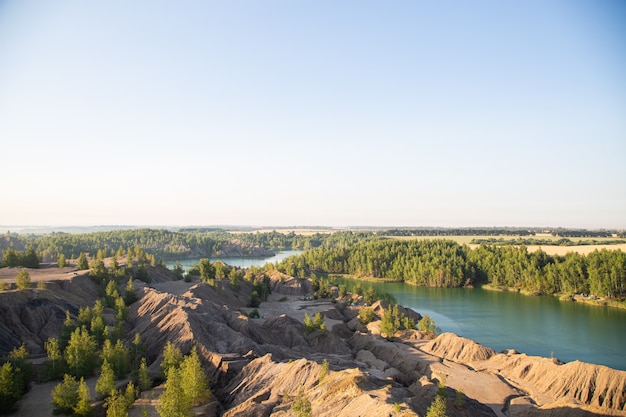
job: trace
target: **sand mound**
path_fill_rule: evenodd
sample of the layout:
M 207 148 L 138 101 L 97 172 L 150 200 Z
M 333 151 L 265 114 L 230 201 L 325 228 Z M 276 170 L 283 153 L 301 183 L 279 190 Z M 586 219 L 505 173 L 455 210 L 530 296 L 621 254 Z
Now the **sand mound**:
M 496 354 L 492 349 L 485 347 L 469 339 L 464 338 L 452 333 L 443 333 L 433 340 L 421 347 L 421 350 L 436 356 L 457 362 L 465 363 L 486 360 Z
M 615 410 L 626 410 L 626 371 L 621 371 L 602 366 L 576 361 L 565 364 L 561 364 L 554 360 L 547 358 L 536 357 L 520 354 L 508 356 L 503 354 L 498 354 L 485 363 L 485 367 L 498 370 L 501 375 L 508 379 L 523 384 L 531 389 L 554 398 L 568 398 L 588 405 Z
M 311 403 L 313 415 L 320 417 L 333 416 L 381 416 L 394 415 L 393 408 L 394 401 L 402 402 L 401 398 L 409 393 L 401 389 L 392 390 L 389 386 L 378 385 L 358 370 L 354 369 L 332 372 L 321 379 L 321 367 L 318 363 L 303 359 L 290 362 L 274 362 L 272 356 L 268 355 L 250 362 L 225 390 L 230 401 L 227 405 L 229 409 L 223 417 L 248 416 L 288 416 L 293 415 L 290 410 L 300 390 L 302 390 Z M 406 416 L 415 416 L 413 412 L 407 411 Z

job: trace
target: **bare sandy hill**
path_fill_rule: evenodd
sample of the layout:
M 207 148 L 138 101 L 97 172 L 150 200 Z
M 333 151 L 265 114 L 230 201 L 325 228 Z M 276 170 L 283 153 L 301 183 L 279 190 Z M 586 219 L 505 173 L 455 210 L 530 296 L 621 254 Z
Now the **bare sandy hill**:
M 360 306 L 345 305 L 339 300 L 311 300 L 309 282 L 277 273 L 270 274 L 272 294 L 258 309 L 261 319 L 251 319 L 246 315 L 251 309 L 246 307 L 253 286 L 244 281 L 236 291 L 225 279 L 214 286 L 198 282 L 170 281 L 167 273 L 151 270 L 152 284 L 135 283 L 139 300 L 131 306 L 126 330 L 129 340 L 138 332 L 147 350 L 147 357 L 153 377 L 159 378 L 161 353 L 168 340 L 187 352 L 196 345 L 212 383 L 215 401 L 197 408 L 198 416 L 291 416 L 290 409 L 300 392 L 310 400 L 315 416 L 424 416 L 440 385 L 447 394 L 447 416 L 588 416 L 597 415 L 626 416 L 624 407 L 626 372 L 578 362 L 563 365 L 550 359 L 533 357 L 515 353 L 499 354 L 470 340 L 448 333 L 431 340 L 416 330 L 398 331 L 392 341 L 381 337 L 379 320 L 362 327 L 356 317 Z M 26 312 L 3 311 L 0 333 L 18 339 L 24 338 L 35 348 L 42 345 L 46 320 L 29 322 L 24 317 L 64 316 L 64 309 L 93 304 L 98 294 L 96 285 L 87 277 L 76 277 L 50 286 L 45 303 L 35 290 L 21 292 L 8 301 L 8 293 L 0 294 L 12 310 L 21 305 Z M 304 313 L 311 315 L 321 312 L 328 331 L 305 332 Z M 155 415 L 158 398 L 145 397 L 136 403 L 147 407 L 148 415 Z M 321 370 L 324 360 L 329 363 L 329 372 Z M 381 314 L 384 303 L 373 307 Z M 55 320 L 50 329 L 60 324 Z

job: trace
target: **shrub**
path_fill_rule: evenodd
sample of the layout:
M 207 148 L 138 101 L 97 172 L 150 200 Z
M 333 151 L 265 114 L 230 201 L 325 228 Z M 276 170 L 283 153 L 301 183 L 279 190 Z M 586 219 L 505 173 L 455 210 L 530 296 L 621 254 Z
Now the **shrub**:
M 312 417 L 312 409 L 311 402 L 305 394 L 303 388 L 301 387 L 295 401 L 291 407 L 291 409 L 297 417 Z
M 27 270 L 23 269 L 18 272 L 18 273 L 16 277 L 16 285 L 19 290 L 23 290 L 30 289 L 31 285 L 30 276 Z
M 359 310 L 359 314 L 358 315 L 360 323 L 365 326 L 366 325 L 373 321 L 375 316 L 374 313 L 373 309 L 369 307 L 364 307 Z
M 418 326 L 418 330 L 419 330 L 426 333 L 438 334 L 442 333 L 440 328 L 436 326 L 434 321 L 430 316 L 426 315 L 424 315 L 422 319 L 419 321 Z

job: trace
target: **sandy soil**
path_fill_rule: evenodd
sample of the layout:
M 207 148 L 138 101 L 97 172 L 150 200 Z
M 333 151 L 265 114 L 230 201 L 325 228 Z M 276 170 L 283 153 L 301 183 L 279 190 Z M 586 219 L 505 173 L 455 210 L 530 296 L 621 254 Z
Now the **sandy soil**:
M 26 269 L 30 275 L 31 282 L 62 280 L 68 280 L 78 275 L 86 275 L 90 272 L 86 270 L 79 271 L 75 266 L 70 266 L 63 268 L 59 268 L 56 266 L 50 266 L 37 269 L 14 267 L 10 267 L 0 268 L 0 280 L 4 281 L 7 283 L 14 283 L 16 276 L 21 269 Z
M 570 246 L 557 246 L 535 245 L 531 245 L 527 246 L 528 252 L 532 252 L 536 251 L 540 249 L 549 255 L 557 255 L 562 256 L 570 252 L 575 252 L 584 255 L 588 254 L 596 250 L 600 250 L 604 249 L 611 250 L 620 250 L 626 253 L 626 244 L 615 244 L 613 245 L 592 245 Z
M 19 403 L 18 411 L 13 415 L 26 417 L 53 416 L 53 406 L 51 403 L 51 394 L 54 389 L 61 381 L 54 381 L 40 384 L 32 384 L 30 389 L 22 398 Z M 92 399 L 96 396 L 95 389 L 97 378 L 98 377 L 94 376 L 86 380 Z

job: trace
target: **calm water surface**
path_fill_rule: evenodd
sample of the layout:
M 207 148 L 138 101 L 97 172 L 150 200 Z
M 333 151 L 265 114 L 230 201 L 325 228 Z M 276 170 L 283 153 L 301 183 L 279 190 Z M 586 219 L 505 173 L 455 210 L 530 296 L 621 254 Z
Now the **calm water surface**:
M 275 252 L 275 255 L 271 257 L 212 257 L 209 259 L 213 262 L 218 260 L 232 266 L 247 268 L 253 266 L 262 266 L 268 263 L 277 263 L 290 256 L 302 253 L 302 250 L 291 250 L 287 251 L 283 251 Z M 186 271 L 194 265 L 199 263 L 200 258 L 193 258 L 191 259 L 186 259 L 178 261 Z M 167 261 L 166 265 L 170 270 L 175 266 L 176 261 Z
M 611 309 L 570 302 L 562 302 L 551 296 L 532 297 L 514 293 L 459 288 L 451 289 L 415 287 L 401 283 L 360 283 L 364 289 L 373 286 L 377 291 L 394 296 L 397 302 L 422 314 L 429 314 L 444 332 L 449 331 L 476 341 L 495 350 L 514 349 L 527 354 L 547 357 L 554 356 L 565 362 L 576 360 L 605 365 L 618 369 L 626 370 L 626 310 Z M 211 258 L 238 267 L 261 266 L 269 262 L 277 262 L 302 251 L 282 251 L 273 257 L 255 258 Z M 198 263 L 199 259 L 187 259 L 179 262 L 187 269 Z M 175 262 L 168 262 L 167 267 L 172 268 Z M 347 281 L 349 289 L 355 282 Z
M 532 355 L 553 356 L 567 362 L 575 360 L 606 365 L 618 369 L 626 370 L 626 310 L 611 309 L 570 302 L 562 302 L 551 296 L 532 297 L 514 293 L 488 291 L 480 289 L 444 289 L 416 287 L 400 283 L 373 284 L 378 291 L 392 294 L 398 303 L 411 308 L 421 314 L 427 314 L 434 318 L 437 325 L 444 331 L 449 331 L 474 340 L 497 351 L 510 348 Z M 367 288 L 370 284 L 364 283 L 362 288 Z

